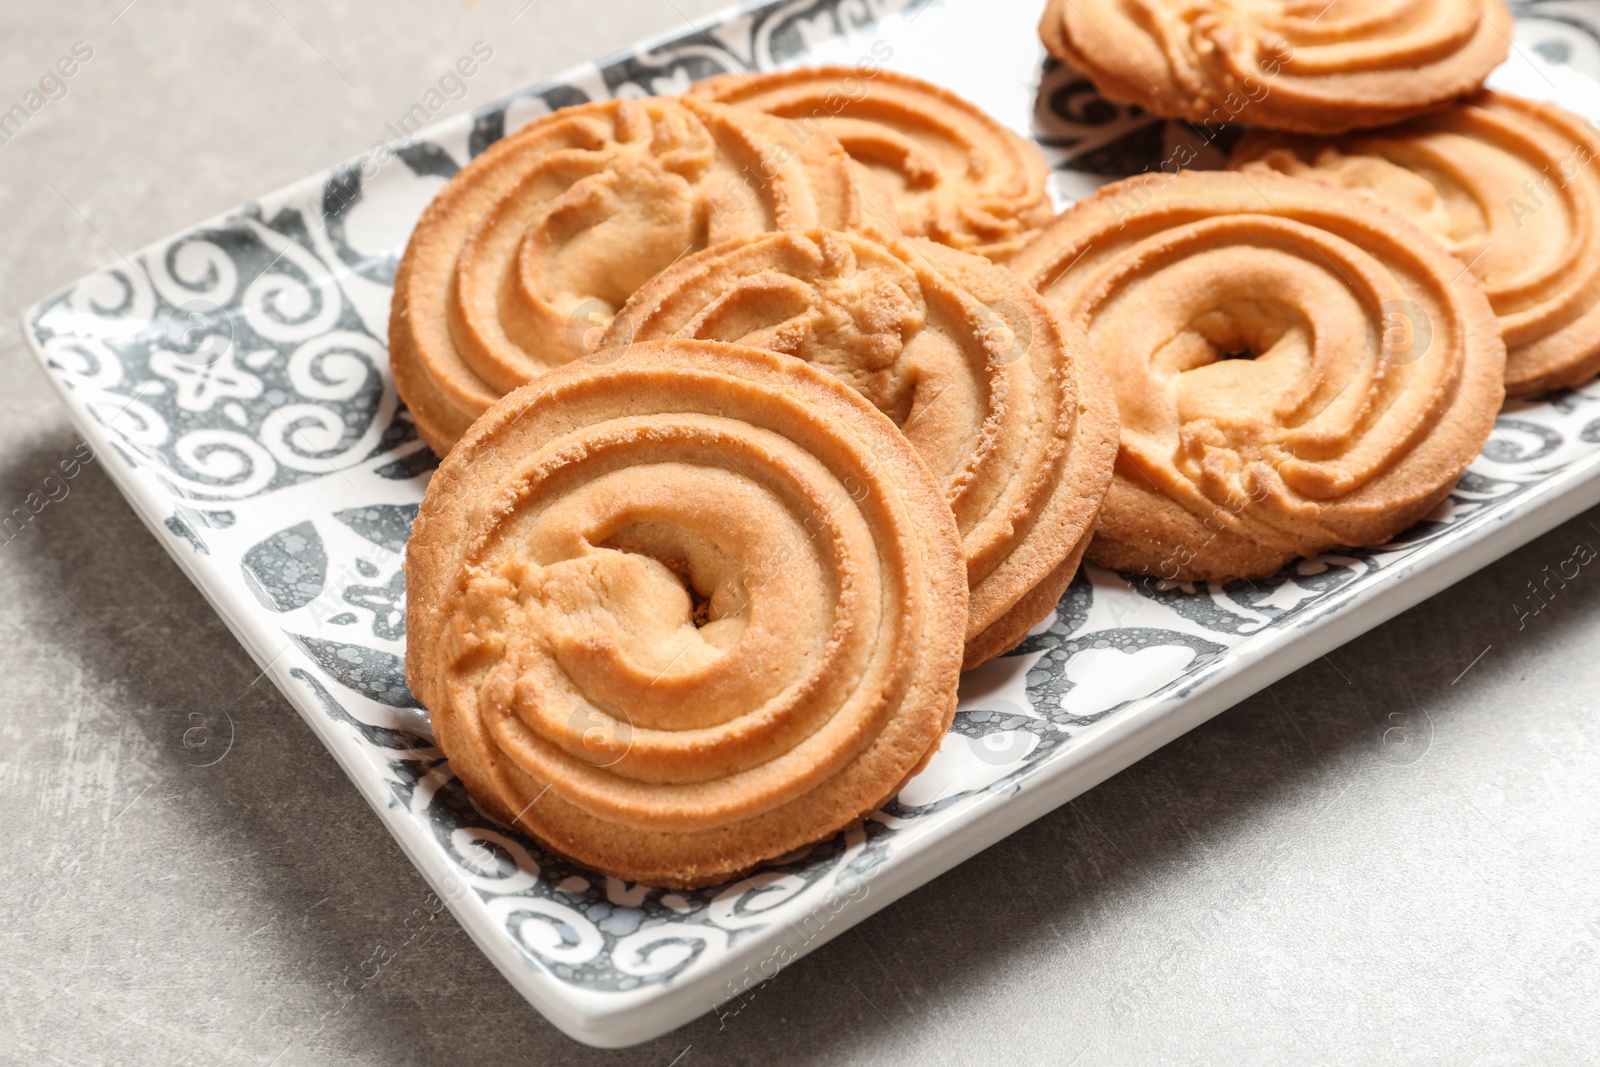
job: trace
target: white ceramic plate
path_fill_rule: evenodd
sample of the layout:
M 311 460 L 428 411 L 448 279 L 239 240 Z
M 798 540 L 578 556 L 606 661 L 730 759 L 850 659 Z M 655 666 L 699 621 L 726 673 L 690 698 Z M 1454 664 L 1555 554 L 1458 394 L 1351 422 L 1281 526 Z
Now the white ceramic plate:
M 904 894 L 1262 687 L 1600 500 L 1600 386 L 1512 404 L 1452 499 L 1392 546 L 1303 562 L 1271 581 L 1172 587 L 1088 569 L 1016 653 L 968 675 L 956 724 L 927 771 L 865 826 L 727 886 L 685 893 L 645 889 L 577 869 L 479 813 L 449 770 L 403 680 L 403 545 L 433 464 L 396 399 L 384 349 L 392 275 L 416 215 L 459 166 L 509 130 L 553 107 L 596 97 L 674 92 L 713 72 L 888 55 L 886 64 L 949 86 L 1048 148 L 1062 202 L 1110 178 L 1154 165 L 1194 131 L 1107 103 L 1067 69 L 1044 65 L 1034 32 L 1038 1 L 784 0 L 751 6 L 428 130 L 387 161 L 365 158 L 317 175 L 115 263 L 36 305 L 26 314 L 27 335 L 74 418 L 141 517 L 311 726 L 475 941 L 534 1006 L 575 1039 L 607 1047 L 642 1041 L 749 993 L 783 966 Z M 1600 116 L 1600 35 L 1593 6 L 1558 2 L 1523 5 L 1516 53 L 1496 84 Z

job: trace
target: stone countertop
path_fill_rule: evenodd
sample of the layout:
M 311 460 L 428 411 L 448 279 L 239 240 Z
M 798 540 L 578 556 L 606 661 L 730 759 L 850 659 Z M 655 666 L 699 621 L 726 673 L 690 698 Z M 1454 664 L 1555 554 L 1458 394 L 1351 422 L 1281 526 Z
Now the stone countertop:
M 964 1064 L 997 1062 L 1249 1064 L 1578 1062 L 1600 1056 L 1600 722 L 1600 570 L 1585 570 L 1539 614 L 1520 621 L 1514 607 L 1543 569 L 1600 540 L 1600 510 L 1577 518 L 1412 611 L 1328 655 L 895 904 L 786 971 L 743 1004 L 633 1050 L 593 1051 L 562 1037 L 509 987 L 446 913 L 428 919 L 429 890 L 347 780 L 93 463 L 20 536 L 0 545 L 0 744 L 1 839 L 0 1062 L 199 1064 Z M 22 340 L 17 317 L 35 299 L 162 236 L 369 147 L 477 40 L 495 49 L 452 114 L 721 7 L 721 0 L 467 0 L 451 4 L 253 0 L 214 5 L 166 0 L 47 5 L 8 0 L 0 49 L 0 110 L 20 100 L 47 66 L 82 42 L 93 55 L 0 151 L 0 285 L 9 326 L 0 335 L 0 507 L 17 507 L 79 442 Z M 237 723 L 233 748 L 215 765 L 193 766 L 182 740 L 195 715 L 223 706 Z

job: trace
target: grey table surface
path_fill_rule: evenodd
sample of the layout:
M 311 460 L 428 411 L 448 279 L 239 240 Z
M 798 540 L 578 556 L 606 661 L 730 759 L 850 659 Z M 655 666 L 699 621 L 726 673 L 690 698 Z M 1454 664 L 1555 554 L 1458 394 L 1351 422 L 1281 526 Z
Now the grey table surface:
M 23 1064 L 848 1063 L 1544 1063 L 1600 1061 L 1600 655 L 1600 569 L 1590 568 L 1520 626 L 1516 605 L 1543 570 L 1600 541 L 1600 510 L 1580 517 L 1267 690 L 902 900 L 784 972 L 740 1007 L 630 1050 L 603 1052 L 572 1043 L 524 1004 L 446 913 L 400 945 L 390 931 L 428 900 L 428 888 L 288 703 L 274 690 L 94 465 L 18 537 L 0 545 L 0 917 L 0 1061 Z M 82 40 L 93 58 L 0 152 L 0 295 L 0 508 L 17 507 L 78 441 L 15 325 L 25 305 L 123 253 L 364 149 L 477 39 L 495 52 L 454 113 L 720 7 L 720 0 L 461 0 L 457 3 L 127 0 L 50 4 L 0 3 L 0 108 L 19 101 L 49 64 Z M 223 707 L 238 724 L 232 749 L 216 765 L 193 767 L 181 742 L 192 713 Z

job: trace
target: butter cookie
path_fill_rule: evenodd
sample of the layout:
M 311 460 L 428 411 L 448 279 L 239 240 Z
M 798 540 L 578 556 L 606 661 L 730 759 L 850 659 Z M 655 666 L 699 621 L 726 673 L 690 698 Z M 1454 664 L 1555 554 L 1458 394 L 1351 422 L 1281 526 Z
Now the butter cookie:
M 887 418 L 845 385 L 796 359 L 753 349 L 686 341 L 638 345 L 609 363 L 571 363 L 504 397 L 470 428 L 432 477 L 408 546 L 407 675 L 455 772 L 482 808 L 581 864 L 626 880 L 676 888 L 712 884 L 858 823 L 892 797 L 928 760 L 953 720 L 966 619 L 966 583 L 955 520 L 931 474 Z
M 1125 179 L 1074 205 L 1016 255 L 1012 265 L 1064 319 L 1082 327 L 1110 376 L 1122 425 L 1116 471 L 1088 557 L 1107 568 L 1182 580 L 1270 576 L 1288 562 L 1336 547 L 1381 545 L 1420 519 L 1446 497 L 1491 433 L 1503 395 L 1505 352 L 1488 299 L 1459 262 L 1422 231 L 1357 195 L 1273 174 L 1187 172 Z
M 1500 0 L 1050 0 L 1038 29 L 1047 50 L 1089 77 L 1104 96 L 1161 115 L 1215 127 L 1234 123 L 1295 132 L 1329 134 L 1390 123 L 1441 108 L 1481 87 L 1487 74 L 1508 56 L 1513 18 Z
M 729 104 L 760 110 L 782 119 L 797 138 L 818 129 L 834 136 L 859 166 L 859 187 L 867 201 L 867 217 L 883 234 L 924 238 L 998 260 L 1018 248 L 1032 231 L 1050 221 L 1054 212 L 1047 190 L 1049 167 L 1039 149 L 966 100 L 934 84 L 888 70 L 829 66 L 754 75 L 734 73 L 698 82 L 691 93 Z
M 1248 135 L 1237 148 L 1229 166 L 1272 170 L 1357 191 L 1427 230 L 1473 271 L 1495 309 L 1507 348 L 1506 388 L 1513 396 L 1580 384 L 1600 371 L 1600 151 L 1600 138 L 1588 122 L 1554 105 L 1488 91 L 1446 111 L 1397 126 L 1326 140 L 1272 134 Z
M 855 227 L 862 223 L 861 206 L 848 172 L 850 159 L 830 136 L 794 139 L 777 119 L 699 99 L 654 98 L 604 101 L 565 108 L 539 119 L 495 144 L 459 172 L 423 212 L 398 269 L 392 302 L 389 350 L 397 384 L 424 440 L 441 455 L 494 400 L 550 369 L 588 354 L 613 314 L 641 284 L 677 258 L 711 244 L 776 228 Z

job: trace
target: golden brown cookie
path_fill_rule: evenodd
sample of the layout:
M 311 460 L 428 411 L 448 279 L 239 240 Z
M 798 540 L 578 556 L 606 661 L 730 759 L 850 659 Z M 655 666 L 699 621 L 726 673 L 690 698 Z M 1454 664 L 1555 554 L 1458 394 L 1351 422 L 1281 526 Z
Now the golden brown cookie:
M 592 343 L 635 288 L 675 259 L 712 243 L 773 229 L 860 226 L 862 208 L 849 177 L 850 159 L 828 135 L 794 139 L 778 119 L 697 99 L 609 100 L 566 108 L 540 119 L 497 143 L 461 170 L 430 204 L 415 229 L 397 273 L 390 325 L 391 359 L 399 389 L 427 443 L 441 455 L 495 399 L 546 371 L 592 352 Z
M 752 349 L 675 340 L 636 346 L 610 363 L 569 363 L 506 397 L 474 424 L 432 478 L 408 546 L 407 676 L 453 769 L 483 808 L 586 866 L 626 879 L 679 888 L 713 883 L 862 821 L 926 763 L 953 719 L 966 616 L 966 581 L 954 519 L 930 473 L 891 423 L 848 387 L 797 360 Z
M 868 202 L 868 216 L 888 235 L 924 237 L 949 246 L 1000 260 L 1055 214 L 1047 193 L 1048 166 L 1038 148 L 957 95 L 920 79 L 881 69 L 826 66 L 755 75 L 735 73 L 700 81 L 691 93 L 725 103 L 757 109 L 783 119 L 797 138 L 817 129 L 831 133 L 861 167 L 859 185 Z
M 1394 127 L 1348 135 L 1333 141 L 1271 134 L 1246 136 L 1229 165 L 1253 170 L 1270 169 L 1360 192 L 1432 233 L 1478 278 L 1497 314 L 1508 352 L 1506 388 L 1513 395 L 1581 384 L 1600 371 L 1600 142 L 1591 124 L 1555 106 L 1488 91 L 1449 110 Z
M 971 594 L 965 666 L 969 668 L 1008 650 L 1053 609 L 1077 567 L 1111 476 L 1117 441 L 1115 405 L 1102 373 L 1077 329 L 1061 327 L 1036 294 L 1006 269 L 919 238 L 880 244 L 864 237 L 829 231 L 771 233 L 689 255 L 638 290 L 617 316 L 603 346 L 672 337 L 733 342 L 795 355 L 850 384 L 900 427 L 944 488 L 963 538 Z
M 1440 108 L 1480 88 L 1486 76 L 1509 53 L 1512 19 L 1501 0 L 1235 0 L 1050 0 L 1039 24 L 1046 50 L 1087 75 L 1105 97 L 1214 128 L 1234 123 L 1295 132 L 1330 134 L 1391 123 Z
M 1015 257 L 1011 266 L 1038 289 L 1062 319 L 1081 325 L 1110 376 L 1121 419 L 1121 447 L 1089 559 L 1114 569 L 1182 580 L 1258 577 L 1338 545 L 1381 545 L 1426 515 L 1448 492 L 1488 437 L 1503 396 L 1504 350 L 1488 300 L 1461 264 L 1421 231 L 1354 194 L 1272 174 L 1186 172 L 1120 181 L 1068 209 Z

